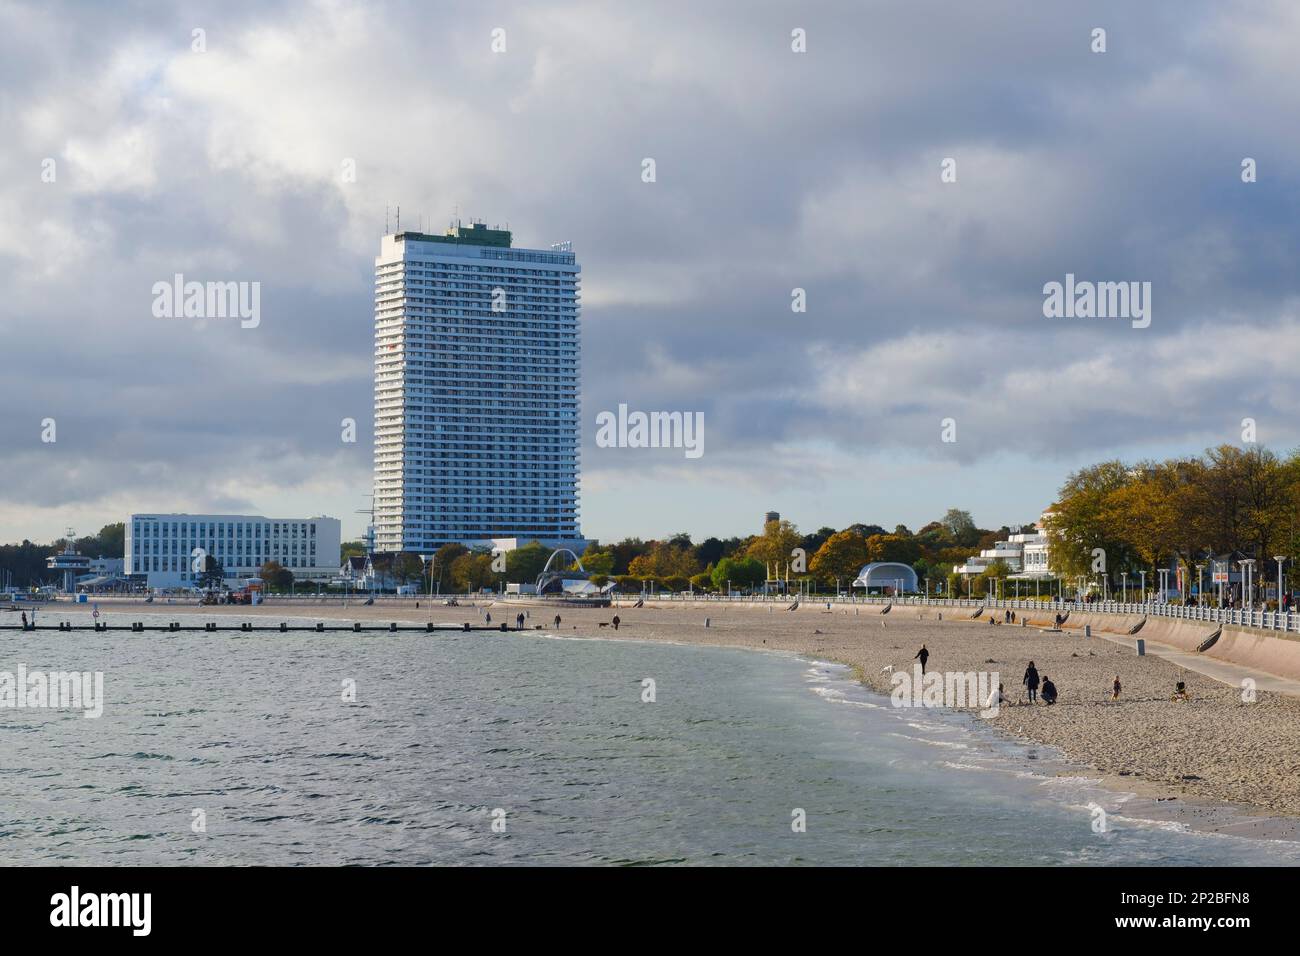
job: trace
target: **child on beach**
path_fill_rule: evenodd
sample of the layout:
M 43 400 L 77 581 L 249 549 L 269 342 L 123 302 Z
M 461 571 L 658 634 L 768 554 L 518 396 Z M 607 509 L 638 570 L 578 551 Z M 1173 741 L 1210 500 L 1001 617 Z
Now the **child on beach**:
M 999 708 L 1004 705 L 1009 705 L 1010 702 L 1004 691 L 1004 685 L 999 683 L 997 691 L 990 695 L 986 707 L 990 709 Z
M 1114 701 L 1119 701 L 1121 690 L 1121 682 L 1118 674 L 1114 679 L 1111 699 Z
M 1178 681 L 1176 684 L 1175 693 L 1171 699 L 1177 701 L 1190 701 L 1190 695 L 1184 681 Z

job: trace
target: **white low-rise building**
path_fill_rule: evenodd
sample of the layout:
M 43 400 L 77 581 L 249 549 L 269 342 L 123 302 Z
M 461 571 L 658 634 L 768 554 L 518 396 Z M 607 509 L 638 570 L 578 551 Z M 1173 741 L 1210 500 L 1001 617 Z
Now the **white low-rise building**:
M 132 514 L 125 525 L 125 566 L 128 574 L 144 576 L 150 588 L 195 586 L 202 575 L 201 559 L 209 555 L 221 563 L 227 583 L 257 575 L 264 563 L 274 560 L 292 572 L 297 580 L 330 581 L 338 576 L 340 565 L 341 524 L 338 519 L 324 516 L 282 519 L 243 515 Z
M 994 542 L 994 546 L 968 558 L 964 564 L 954 566 L 954 574 L 974 576 L 983 573 L 996 562 L 1002 561 L 1009 570 L 1009 579 L 1028 580 L 1054 578 L 1056 574 L 1050 569 L 1048 552 L 1049 544 L 1044 524 L 1041 520 L 1037 527 L 1030 531 L 1017 531 L 1009 535 L 1007 540 Z

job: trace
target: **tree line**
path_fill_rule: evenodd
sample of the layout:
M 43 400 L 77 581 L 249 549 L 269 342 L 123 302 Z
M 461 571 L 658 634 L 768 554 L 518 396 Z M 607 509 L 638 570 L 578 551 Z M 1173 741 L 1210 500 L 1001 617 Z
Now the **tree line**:
M 768 522 L 760 535 L 727 538 L 709 537 L 697 542 L 685 531 L 658 540 L 631 537 L 612 543 L 591 542 L 580 561 L 594 583 L 601 586 L 613 580 L 622 591 L 637 592 L 649 586 L 672 591 L 708 591 L 743 590 L 761 586 L 770 574 L 792 583 L 807 581 L 820 588 L 848 587 L 864 565 L 877 561 L 901 562 L 912 567 L 920 578 L 930 578 L 932 590 L 938 590 L 937 581 L 953 579 L 952 566 L 1012 532 L 1008 527 L 992 530 L 977 528 L 969 513 L 955 508 L 915 532 L 900 524 L 891 531 L 876 524 L 856 523 L 840 530 L 828 526 L 805 534 L 788 520 Z M 504 554 L 504 565 L 488 551 L 457 544 L 444 544 L 427 564 L 416 553 L 374 555 L 374 569 L 402 585 L 418 583 L 422 591 L 435 590 L 445 593 L 473 591 L 509 583 L 530 584 L 536 581 L 551 554 L 551 549 L 535 541 Z M 344 543 L 343 556 L 366 553 L 360 541 Z
M 1114 459 L 1081 469 L 1068 477 L 1048 518 L 1051 566 L 1064 575 L 1084 575 L 1097 582 L 1103 577 L 1113 585 L 1121 576 L 1167 568 L 1183 568 L 1185 582 L 1199 580 L 1198 564 L 1207 567 L 1211 561 L 1230 561 L 1235 573 L 1237 560 L 1252 558 L 1258 561 L 1255 580 L 1276 579 L 1275 554 L 1292 561 L 1300 557 L 1295 515 L 1300 505 L 1300 449 L 1283 458 L 1262 446 L 1221 445 L 1196 456 L 1128 464 Z
M 10 573 L 14 588 L 24 589 L 47 583 L 59 583 L 61 575 L 48 571 L 46 561 L 51 555 L 64 550 L 68 542 L 65 537 L 48 544 L 38 544 L 25 539 L 19 544 L 0 545 L 0 569 Z M 123 558 L 126 526 L 121 522 L 105 525 L 97 534 L 74 539 L 72 543 L 76 551 L 91 558 Z

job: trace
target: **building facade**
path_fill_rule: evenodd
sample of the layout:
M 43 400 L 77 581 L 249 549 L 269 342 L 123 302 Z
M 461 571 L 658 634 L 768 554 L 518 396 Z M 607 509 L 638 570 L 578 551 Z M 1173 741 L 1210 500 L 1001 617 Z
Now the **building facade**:
M 241 515 L 131 514 L 125 525 L 125 570 L 128 575 L 142 575 L 150 588 L 195 586 L 203 572 L 194 570 L 197 549 L 221 562 L 227 582 L 256 576 L 265 562 L 276 561 L 291 571 L 298 580 L 327 582 L 337 577 L 340 565 L 341 524 L 337 518 L 323 517 L 280 519 Z
M 487 546 L 500 539 L 536 540 L 554 546 L 580 540 L 578 498 L 580 367 L 579 300 L 580 268 L 566 243 L 545 250 L 512 248 L 510 232 L 475 224 L 450 228 L 444 236 L 405 231 L 383 237 L 376 264 L 375 347 L 374 550 L 428 554 L 447 542 Z
M 1046 512 L 1035 529 L 1027 532 L 1017 531 L 1009 535 L 1007 540 L 995 542 L 993 548 L 983 550 L 977 555 L 970 555 L 963 564 L 954 566 L 954 573 L 965 576 L 977 576 L 983 573 L 996 562 L 1002 562 L 1008 568 L 1010 580 L 1042 580 L 1055 578 L 1056 574 L 1049 565 L 1049 538 L 1046 529 Z

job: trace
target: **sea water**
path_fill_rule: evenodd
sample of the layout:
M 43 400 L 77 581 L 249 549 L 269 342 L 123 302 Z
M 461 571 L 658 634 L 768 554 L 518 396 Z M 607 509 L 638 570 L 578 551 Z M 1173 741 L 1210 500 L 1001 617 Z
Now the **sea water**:
M 719 648 L 490 633 L 387 634 L 0 632 L 0 670 L 103 672 L 103 716 L 87 720 L 78 709 L 0 708 L 0 851 L 8 864 L 561 864 L 644 865 L 1283 864 L 1300 862 L 1300 844 L 1213 835 L 1125 815 L 1126 795 L 1103 791 L 1085 777 L 1064 775 L 1048 750 L 999 740 L 975 719 L 935 711 L 901 710 L 856 684 L 837 665 L 780 654 Z M 88 613 L 42 610 L 42 623 L 90 620 Z M 163 624 L 168 616 L 132 613 L 128 619 Z M 1103 831 L 1088 804 L 1108 810 Z

